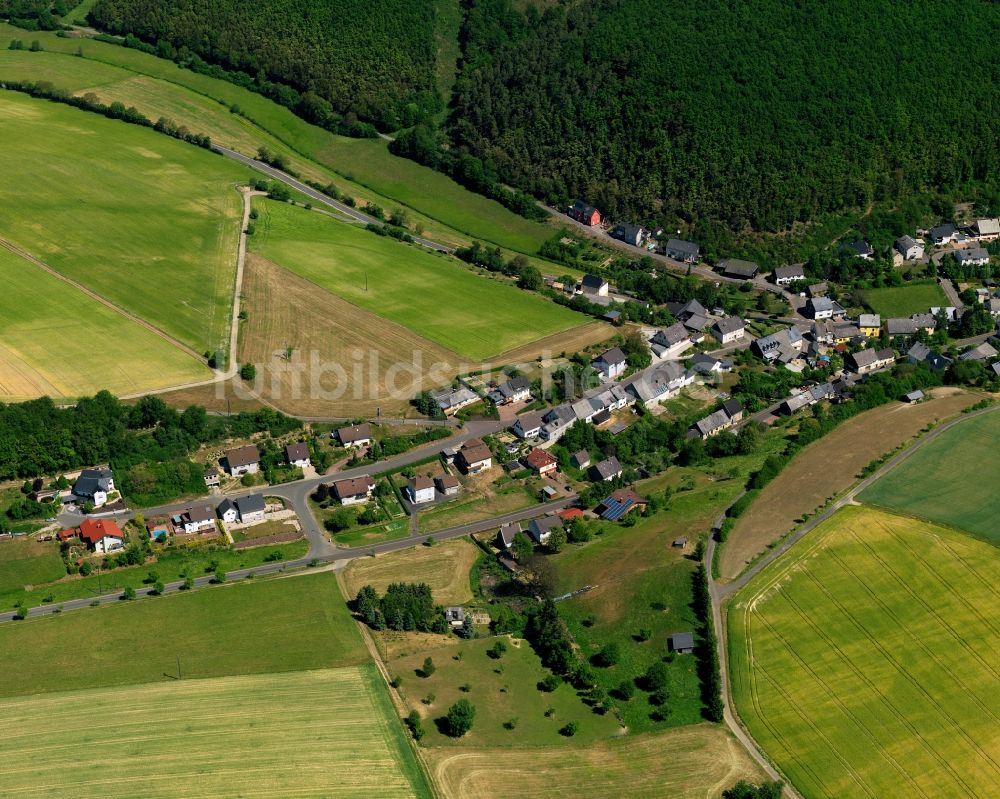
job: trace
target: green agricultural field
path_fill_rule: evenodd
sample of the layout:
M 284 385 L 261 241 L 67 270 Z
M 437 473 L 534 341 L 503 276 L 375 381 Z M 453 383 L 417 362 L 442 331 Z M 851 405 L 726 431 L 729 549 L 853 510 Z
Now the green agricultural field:
M 66 569 L 55 542 L 37 542 L 30 535 L 6 541 L 0 541 L 0 592 L 19 590 L 28 585 L 48 583 L 59 579 L 65 575 Z
M 405 798 L 430 795 L 374 666 L 294 672 L 280 676 L 261 675 L 188 680 L 130 687 L 127 691 L 110 687 L 98 676 L 91 690 L 0 700 L 0 794 L 7 796 L 67 796 L 99 799 L 128 799 L 139 796 L 155 799 L 231 796 L 250 797 L 303 796 L 346 797 L 372 796 Z
M 454 260 L 333 220 L 328 217 L 271 201 L 255 201 L 255 206 L 261 213 L 249 244 L 252 251 L 358 306 L 402 326 L 469 359 L 481 360 L 578 325 L 584 320 L 580 315 L 498 280 L 475 274 Z
M 339 592 L 333 573 L 306 574 L 285 578 L 252 580 L 41 617 L 0 625 L 0 663 L 6 676 L 0 685 L 0 696 L 117 686 L 176 679 L 178 657 L 184 679 L 328 668 L 363 664 L 368 659 L 364 644 Z
M 227 347 L 241 203 L 236 186 L 248 180 L 250 171 L 198 148 L 157 133 L 83 111 L 5 91 L 0 94 L 0 173 L 9 196 L 2 235 L 55 269 L 145 319 L 198 352 Z
M 334 135 L 295 116 L 291 111 L 255 93 L 226 82 L 186 70 L 169 61 L 134 50 L 93 40 L 62 38 L 46 32 L 28 32 L 0 23 L 0 42 L 12 39 L 39 40 L 45 51 L 73 55 L 82 47 L 85 62 L 96 61 L 176 85 L 214 101 L 225 114 L 230 106 L 238 106 L 248 121 L 289 150 L 338 174 L 338 184 L 345 179 L 362 187 L 360 194 L 376 193 L 371 199 L 390 208 L 392 204 L 406 205 L 426 220 L 421 220 L 429 233 L 440 225 L 446 237 L 453 239 L 454 231 L 519 252 L 533 254 L 554 230 L 549 226 L 524 219 L 491 200 L 467 190 L 441 173 L 389 154 L 386 140 L 354 140 Z M 17 60 L 39 54 L 24 52 L 11 57 Z M 0 77 L 21 78 L 21 74 L 0 72 Z M 77 91 L 89 85 L 85 83 L 70 87 Z M 251 155 L 255 146 L 245 149 Z M 442 25 L 452 24 L 443 18 Z
M 930 307 L 943 307 L 949 304 L 943 291 L 937 283 L 930 282 L 867 290 L 863 292 L 863 302 L 884 319 L 894 317 L 908 317 L 916 313 L 926 313 Z
M 129 318 L 6 249 L 0 248 L 0 282 L 4 287 L 4 311 L 0 316 L 0 400 L 27 399 L 42 395 L 71 398 L 91 394 L 104 388 L 120 395 L 209 378 L 208 368 L 185 351 Z
M 1000 498 L 989 489 L 1000 477 L 1000 451 L 996 448 L 1000 436 L 1000 412 L 991 412 L 962 422 L 921 447 L 901 464 L 860 494 L 861 501 L 964 529 L 995 544 L 1000 544 Z
M 996 655 L 1000 645 L 1000 594 L 994 585 L 1000 557 L 993 547 L 942 527 L 866 508 L 848 507 L 823 524 L 757 577 L 736 596 L 728 611 L 732 687 L 737 709 L 754 737 L 807 799 L 865 796 L 992 797 L 1000 794 L 1000 744 L 995 733 L 1000 712 Z

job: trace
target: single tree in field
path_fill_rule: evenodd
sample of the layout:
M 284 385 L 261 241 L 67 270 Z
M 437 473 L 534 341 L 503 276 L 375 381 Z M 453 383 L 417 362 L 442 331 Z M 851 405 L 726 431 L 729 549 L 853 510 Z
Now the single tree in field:
M 240 369 L 240 377 L 247 382 L 253 381 L 256 377 L 256 368 L 254 364 L 250 363 L 245 363 Z
M 475 707 L 468 699 L 461 699 L 450 707 L 444 720 L 444 729 L 447 734 L 456 738 L 464 736 L 472 727 L 475 716 Z
M 427 678 L 434 674 L 436 667 L 431 657 L 429 655 L 423 662 L 420 672 L 421 676 Z

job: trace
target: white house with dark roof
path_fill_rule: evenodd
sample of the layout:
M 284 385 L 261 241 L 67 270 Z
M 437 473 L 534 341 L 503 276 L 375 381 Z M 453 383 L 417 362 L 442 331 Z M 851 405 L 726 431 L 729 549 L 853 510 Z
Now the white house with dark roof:
M 714 337 L 724 346 L 734 343 L 744 338 L 745 334 L 745 324 L 743 320 L 738 317 L 732 316 L 718 320 L 712 325 L 711 332 Z
M 871 260 L 874 256 L 874 250 L 869 242 L 859 239 L 847 245 L 845 249 L 852 255 L 867 260 Z
M 611 456 L 595 464 L 591 468 L 591 472 L 594 479 L 602 481 L 612 481 L 623 474 L 623 469 L 616 457 Z
M 563 524 L 562 519 L 556 515 L 551 515 L 531 520 L 528 529 L 529 534 L 539 544 L 546 544 L 550 538 L 553 530 L 562 528 Z
M 411 479 L 407 487 L 407 493 L 412 504 L 423 504 L 434 501 L 435 497 L 435 485 L 431 478 L 423 476 L 418 476 Z
M 636 247 L 642 247 L 648 239 L 649 233 L 643 227 L 628 223 L 620 223 L 610 232 L 611 237 Z
M 788 363 L 800 355 L 804 345 L 804 341 L 801 331 L 793 325 L 785 329 L 780 330 L 768 336 L 756 339 L 751 344 L 751 350 L 768 362 L 777 360 L 782 363 Z
M 661 359 L 676 359 L 693 346 L 689 332 L 682 323 L 679 322 L 664 329 L 658 330 L 650 342 L 652 353 Z
M 805 309 L 805 314 L 815 320 L 829 319 L 844 314 L 844 308 L 837 302 L 827 297 L 808 298 Z
M 208 504 L 187 507 L 179 515 L 178 520 L 185 533 L 192 534 L 215 529 L 215 510 L 213 506 Z
M 977 266 L 989 264 L 990 257 L 988 251 L 983 248 L 978 247 L 958 250 L 955 254 L 955 258 L 959 265 L 968 266 Z
M 310 452 L 308 444 L 303 442 L 296 442 L 285 447 L 285 457 L 288 464 L 297 468 L 305 468 L 311 465 L 311 461 Z
M 648 369 L 625 384 L 625 390 L 637 400 L 641 400 L 646 406 L 653 406 L 678 395 L 683 387 L 690 385 L 694 382 L 695 374 L 690 370 L 685 369 L 681 363 L 676 361 L 667 361 L 652 368 Z
M 958 232 L 954 224 L 949 223 L 944 223 L 933 228 L 929 231 L 929 235 L 933 243 L 937 245 L 941 245 L 949 243 L 955 240 L 958 235 Z
M 539 436 L 544 422 L 544 412 L 529 412 L 518 416 L 511 429 L 520 439 L 531 439 Z
M 892 365 L 895 361 L 895 354 L 892 348 L 886 348 L 879 350 L 868 348 L 854 353 L 850 356 L 853 362 L 855 371 L 859 374 L 864 374 L 876 371 Z
M 333 494 L 342 506 L 346 506 L 365 503 L 370 499 L 375 487 L 375 482 L 368 474 L 357 478 L 344 479 L 333 482 L 331 489 Z
M 497 405 L 510 404 L 530 398 L 530 380 L 524 375 L 513 377 L 506 381 L 499 384 L 489 395 L 490 399 Z
M 596 296 L 607 297 L 609 293 L 609 285 L 608 281 L 598 276 L 590 274 L 586 274 L 581 281 L 581 289 L 584 294 L 588 294 Z
M 234 477 L 257 473 L 259 469 L 260 454 L 257 446 L 250 444 L 226 451 L 225 462 L 227 471 Z
M 894 248 L 902 257 L 906 261 L 918 260 L 924 256 L 925 250 L 923 242 L 915 239 L 907 235 L 903 235 L 894 242 Z
M 700 248 L 698 244 L 689 241 L 671 238 L 667 241 L 665 246 L 664 251 L 667 256 L 683 263 L 693 263 L 697 261 L 700 255 Z
M 107 503 L 108 495 L 113 493 L 116 489 L 112 470 L 106 467 L 83 469 L 74 484 L 72 491 L 73 496 L 79 501 L 90 502 L 96 508 L 101 507 Z
M 799 264 L 795 265 L 788 265 L 777 267 L 774 271 L 774 281 L 776 285 L 782 286 L 790 284 L 798 281 L 805 280 L 805 274 L 803 265 Z
M 359 447 L 371 445 L 372 440 L 371 425 L 367 422 L 338 429 L 335 434 L 342 446 L 347 447 Z
M 627 361 L 625 353 L 618 347 L 614 347 L 604 352 L 592 361 L 592 365 L 601 375 L 603 381 L 613 380 L 621 376 L 626 371 Z
M 434 398 L 442 412 L 447 415 L 452 415 L 461 409 L 475 403 L 480 400 L 479 395 L 467 387 L 463 386 L 456 389 L 447 389 L 434 395 Z

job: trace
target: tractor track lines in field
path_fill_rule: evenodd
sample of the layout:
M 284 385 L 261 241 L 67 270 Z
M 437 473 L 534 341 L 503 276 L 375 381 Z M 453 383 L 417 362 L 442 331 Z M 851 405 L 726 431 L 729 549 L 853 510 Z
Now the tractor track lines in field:
M 924 698 L 952 727 L 959 736 L 965 739 L 972 749 L 977 752 L 1000 774 L 997 763 L 966 733 L 962 726 L 899 660 L 892 652 L 867 630 L 860 620 L 811 573 L 805 575 L 816 587 L 878 652 L 910 686 L 916 693 Z M 975 791 L 952 766 L 950 762 L 920 733 L 904 712 L 887 699 L 884 693 L 866 673 L 855 665 L 853 659 L 827 634 L 814 624 L 803 609 L 789 597 L 790 603 L 823 641 L 834 651 L 853 674 L 870 689 L 874 696 L 880 696 L 880 702 L 911 735 L 911 740 L 918 742 L 931 757 L 964 788 L 969 796 L 975 795 Z

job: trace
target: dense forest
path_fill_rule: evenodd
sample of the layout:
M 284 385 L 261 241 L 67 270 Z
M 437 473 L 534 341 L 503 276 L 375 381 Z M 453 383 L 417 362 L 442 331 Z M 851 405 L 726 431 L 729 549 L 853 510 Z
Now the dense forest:
M 389 131 L 438 112 L 442 102 L 435 89 L 435 3 L 431 0 L 261 0 L 252 4 L 232 0 L 99 0 L 89 15 L 94 24 L 113 33 L 130 34 L 157 46 L 163 56 L 187 59 L 190 52 L 210 63 L 245 72 L 262 84 L 277 82 L 307 96 L 307 100 L 321 116 L 327 105 L 341 115 L 354 114 Z
M 1000 20 L 1000 5 L 974 0 L 852 0 L 734 3 L 723 0 L 601 0 L 525 6 L 512 0 L 469 0 L 462 32 L 464 63 L 447 132 L 452 152 L 468 152 L 488 162 L 506 182 L 557 203 L 579 195 L 612 215 L 695 223 L 713 219 L 732 230 L 784 231 L 794 222 L 928 192 L 959 193 L 989 178 L 1000 162 L 997 144 L 1000 127 L 995 79 L 1000 54 L 990 42 Z

